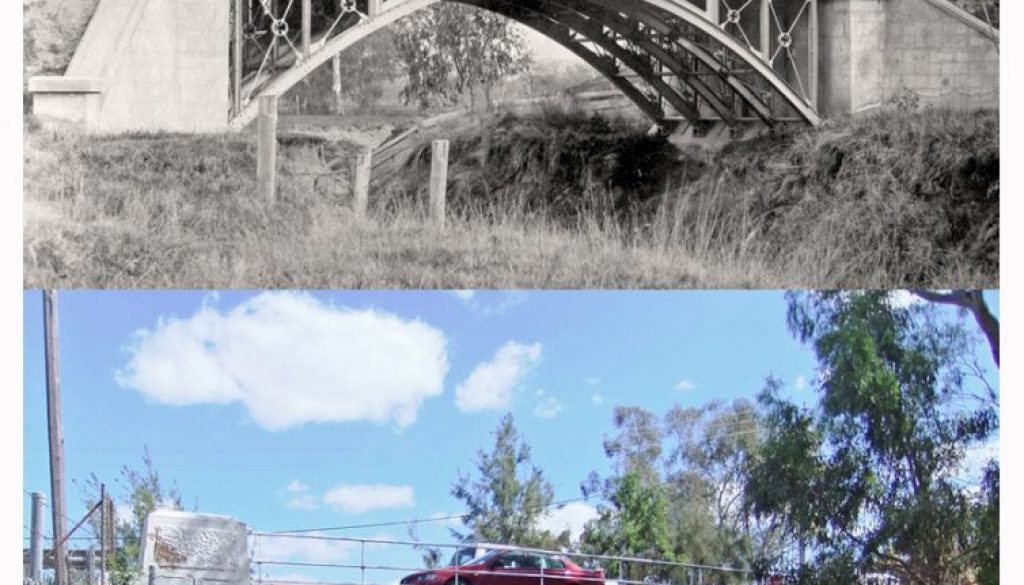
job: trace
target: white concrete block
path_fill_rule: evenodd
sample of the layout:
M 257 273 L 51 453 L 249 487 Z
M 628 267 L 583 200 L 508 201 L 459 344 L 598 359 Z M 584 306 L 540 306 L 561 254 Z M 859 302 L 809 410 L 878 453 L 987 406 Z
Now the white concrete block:
M 145 520 L 140 563 L 146 572 L 154 565 L 157 585 L 179 585 L 182 581 L 200 584 L 208 581 L 220 585 L 248 585 L 249 573 L 249 559 L 247 537 L 247 527 L 241 522 L 226 516 L 166 510 L 153 511 Z

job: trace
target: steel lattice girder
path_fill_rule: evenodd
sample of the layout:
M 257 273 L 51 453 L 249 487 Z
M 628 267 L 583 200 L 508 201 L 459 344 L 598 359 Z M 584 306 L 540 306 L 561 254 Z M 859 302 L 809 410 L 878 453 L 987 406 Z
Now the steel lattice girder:
M 815 125 L 820 120 L 811 106 L 762 59 L 684 0 L 447 0 L 470 4 L 508 16 L 560 43 L 608 78 L 651 119 L 664 124 L 667 118 L 658 98 L 664 99 L 689 122 L 705 120 L 700 103 L 707 105 L 716 118 L 732 124 L 739 118 L 738 103 L 744 103 L 757 118 L 769 125 L 780 119 L 799 119 Z M 248 6 L 249 12 L 236 19 L 233 70 L 235 105 L 231 126 L 239 129 L 252 119 L 253 105 L 250 98 L 261 93 L 281 94 L 347 46 L 403 16 L 442 0 L 387 0 L 382 11 L 380 0 L 234 0 L 236 9 Z M 664 82 L 665 68 L 688 92 Z M 634 71 L 640 86 L 620 70 L 620 64 Z M 302 35 L 302 50 L 293 43 L 288 34 Z M 290 19 L 307 26 L 291 33 Z M 272 39 L 266 45 L 258 41 L 269 29 Z M 792 111 L 780 116 L 773 102 Z M 293 8 L 301 2 L 302 14 Z M 281 54 L 281 46 L 292 49 Z

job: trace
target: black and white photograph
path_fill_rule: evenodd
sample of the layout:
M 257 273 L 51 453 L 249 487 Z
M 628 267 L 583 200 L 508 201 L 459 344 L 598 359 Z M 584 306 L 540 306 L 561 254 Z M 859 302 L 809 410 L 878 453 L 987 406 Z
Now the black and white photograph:
M 24 281 L 25 287 L 607 288 L 926 287 L 997 288 L 999 264 L 999 0 L 165 0 L 27 0 L 25 6 Z

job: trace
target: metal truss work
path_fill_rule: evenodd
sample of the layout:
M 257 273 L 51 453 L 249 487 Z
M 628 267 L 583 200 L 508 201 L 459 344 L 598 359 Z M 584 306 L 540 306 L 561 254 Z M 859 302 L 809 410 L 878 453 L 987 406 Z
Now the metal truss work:
M 814 106 L 817 85 L 816 0 L 707 0 L 703 7 L 694 3 L 701 0 L 233 0 L 232 99 L 231 126 L 243 128 L 255 115 L 254 97 L 262 94 L 281 95 L 322 64 L 357 41 L 407 15 L 441 1 L 455 1 L 499 13 L 532 28 L 564 46 L 610 80 L 652 120 L 667 130 L 684 123 L 699 125 L 718 122 L 733 127 L 754 121 L 770 126 L 790 121 L 815 125 L 820 121 Z M 751 37 L 761 39 L 757 47 L 750 42 Z

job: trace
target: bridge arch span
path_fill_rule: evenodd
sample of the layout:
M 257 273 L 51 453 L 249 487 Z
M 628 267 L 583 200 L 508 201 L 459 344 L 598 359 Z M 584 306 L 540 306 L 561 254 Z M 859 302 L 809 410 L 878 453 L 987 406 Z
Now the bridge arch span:
M 344 14 L 314 40 L 307 28 L 302 50 L 285 35 L 292 50 L 279 57 L 280 50 L 269 48 L 256 71 L 233 73 L 234 106 L 229 125 L 235 130 L 243 128 L 257 116 L 256 95 L 281 95 L 336 55 L 370 35 L 415 12 L 443 1 L 455 1 L 495 12 L 519 22 L 560 43 L 608 79 L 655 122 L 670 128 L 682 122 L 697 124 L 719 121 L 729 125 L 755 121 L 771 126 L 782 121 L 816 125 L 821 121 L 814 107 L 759 54 L 713 21 L 704 11 L 684 0 L 386 0 L 368 0 L 371 9 L 336 30 Z M 266 12 L 272 27 L 288 15 Z M 266 10 L 269 0 L 255 0 Z

